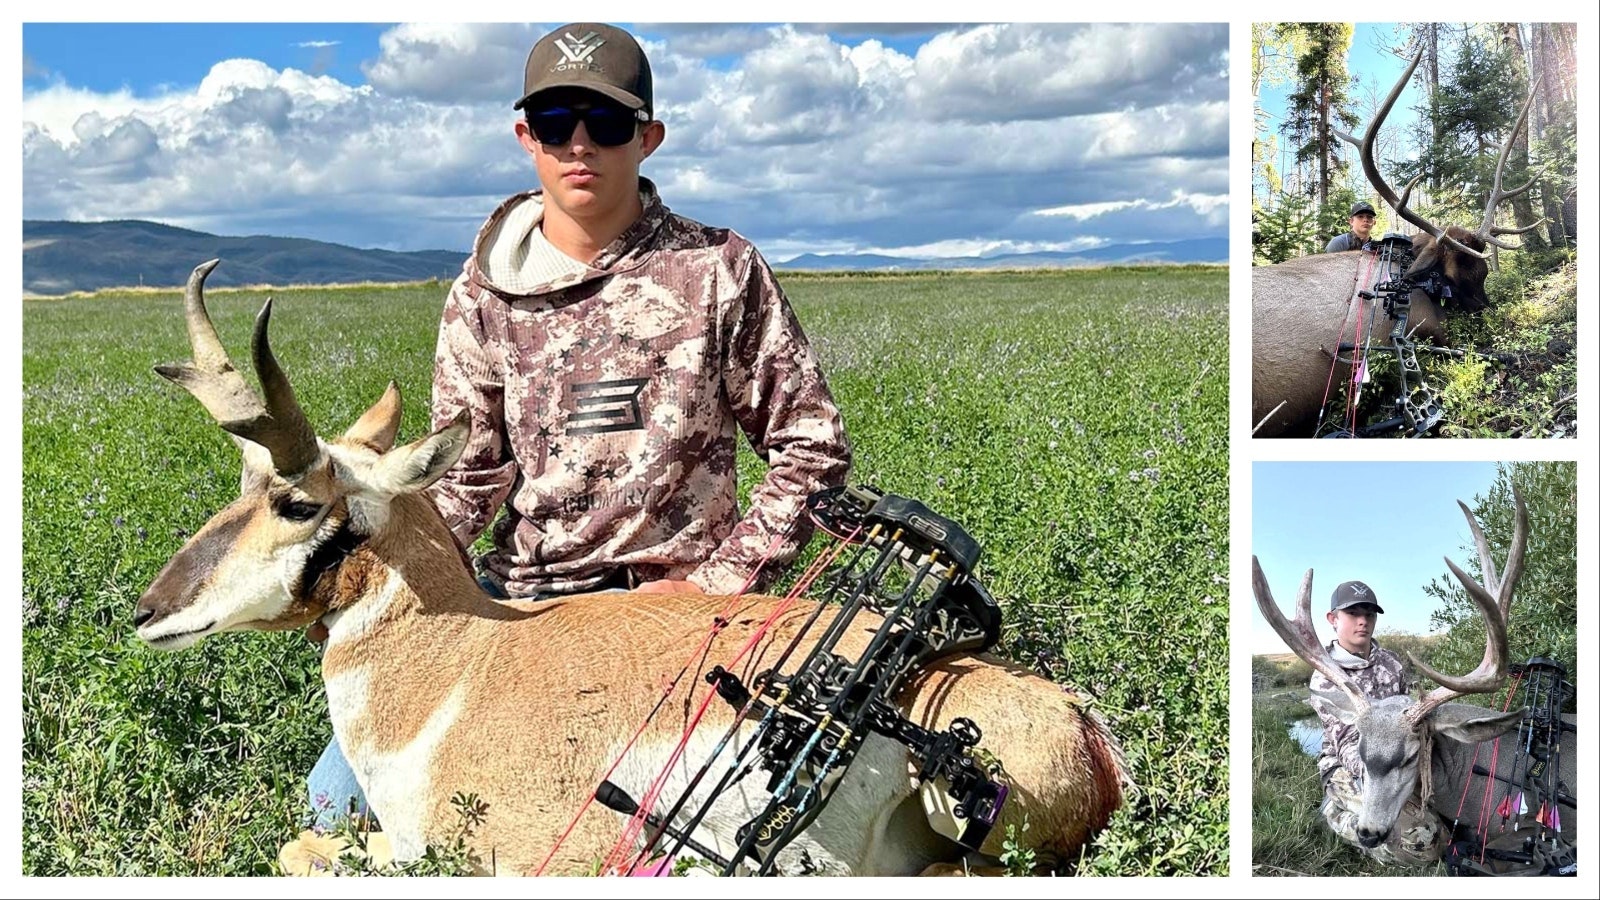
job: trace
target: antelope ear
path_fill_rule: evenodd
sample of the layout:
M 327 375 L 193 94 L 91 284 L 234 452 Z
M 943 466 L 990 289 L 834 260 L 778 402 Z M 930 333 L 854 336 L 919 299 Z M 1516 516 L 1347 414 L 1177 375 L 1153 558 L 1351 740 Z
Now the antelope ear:
M 344 439 L 370 445 L 381 453 L 388 452 L 393 446 L 401 420 L 401 396 L 397 385 L 391 381 L 381 398 L 370 408 L 345 432 Z
M 229 433 L 230 437 L 241 452 L 242 462 L 240 485 L 241 496 L 259 488 L 263 482 L 269 480 L 275 472 L 270 451 L 261 445 Z
M 1438 706 L 1429 719 L 1436 734 L 1464 743 L 1472 744 L 1492 739 L 1513 730 L 1524 718 L 1528 708 L 1502 713 L 1456 704 Z
M 459 461 L 465 449 L 470 430 L 470 413 L 464 408 L 450 424 L 420 440 L 384 453 L 374 465 L 368 480 L 371 487 L 390 495 L 416 492 L 426 488 L 443 475 Z
M 1305 702 L 1321 715 L 1334 718 L 1346 725 L 1354 724 L 1359 714 L 1352 708 L 1350 697 L 1341 691 L 1323 693 L 1314 690 Z

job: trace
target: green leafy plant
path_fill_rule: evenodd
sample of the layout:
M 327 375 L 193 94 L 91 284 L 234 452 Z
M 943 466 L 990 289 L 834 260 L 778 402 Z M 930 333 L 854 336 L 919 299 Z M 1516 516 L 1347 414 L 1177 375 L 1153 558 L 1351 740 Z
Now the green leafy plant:
M 1037 863 L 1037 854 L 1035 849 L 1022 843 L 1021 837 L 1030 829 L 1030 823 L 1025 817 L 1020 829 L 1013 823 L 1006 824 L 1006 834 L 999 860 L 1007 876 L 1033 876 Z
M 372 835 L 359 815 L 341 816 L 331 834 L 344 841 L 346 848 L 334 863 L 332 874 L 339 876 L 457 876 L 474 874 L 479 871 L 493 872 L 492 863 L 484 860 L 468 846 L 468 840 L 485 819 L 489 807 L 476 795 L 457 792 L 450 800 L 458 815 L 459 822 L 450 840 L 443 845 L 429 844 L 420 857 L 405 862 L 382 864 L 375 862 L 371 847 Z

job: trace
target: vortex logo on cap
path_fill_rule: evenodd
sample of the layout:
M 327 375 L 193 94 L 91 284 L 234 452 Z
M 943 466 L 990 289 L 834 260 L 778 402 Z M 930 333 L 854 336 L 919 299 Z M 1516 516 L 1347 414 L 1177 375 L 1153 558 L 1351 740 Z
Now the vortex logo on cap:
M 597 49 L 605 43 L 604 39 L 598 40 L 599 32 L 591 31 L 582 38 L 575 38 L 569 31 L 565 36 L 565 40 L 557 39 L 554 43 L 566 59 L 567 64 L 574 65 L 587 62 Z M 566 67 L 562 65 L 557 65 L 552 72 Z

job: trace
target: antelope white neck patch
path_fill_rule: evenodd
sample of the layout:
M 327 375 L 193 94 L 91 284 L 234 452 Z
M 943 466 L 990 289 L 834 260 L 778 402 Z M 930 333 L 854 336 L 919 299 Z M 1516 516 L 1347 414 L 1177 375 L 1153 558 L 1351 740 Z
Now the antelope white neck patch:
M 381 586 L 356 603 L 333 611 L 323 617 L 323 623 L 328 629 L 328 646 L 359 639 L 369 634 L 386 616 L 405 581 L 392 569 L 386 567 L 381 570 L 383 582 Z

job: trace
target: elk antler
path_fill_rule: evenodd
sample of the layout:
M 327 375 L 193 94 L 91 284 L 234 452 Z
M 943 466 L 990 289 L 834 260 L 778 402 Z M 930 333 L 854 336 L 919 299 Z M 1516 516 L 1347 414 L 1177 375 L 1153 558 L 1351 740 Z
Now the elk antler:
M 287 478 L 304 472 L 319 456 L 318 440 L 304 417 L 288 381 L 272 353 L 267 336 L 272 301 L 269 297 L 256 318 L 251 357 L 266 400 L 264 405 L 230 362 L 204 304 L 203 283 L 220 261 L 213 259 L 196 267 L 189 278 L 185 298 L 185 315 L 193 356 L 193 362 L 155 366 L 155 372 L 190 391 L 226 431 L 267 448 L 277 472 Z
M 1296 617 L 1292 625 L 1278 608 L 1257 558 L 1253 557 L 1253 587 L 1258 606 L 1273 628 L 1291 650 L 1303 660 L 1350 696 L 1358 712 L 1363 712 L 1370 706 L 1370 702 L 1341 666 L 1334 661 L 1326 648 L 1320 643 L 1311 620 L 1310 605 L 1313 571 L 1308 569 L 1302 581 L 1297 600 Z
M 1441 704 L 1460 696 L 1477 693 L 1491 693 L 1499 689 L 1506 676 L 1508 667 L 1507 629 L 1509 608 L 1515 586 L 1521 575 L 1526 547 L 1527 515 L 1525 505 L 1519 489 L 1512 485 L 1516 511 L 1513 538 L 1502 577 L 1497 577 L 1489 546 L 1478 522 L 1464 503 L 1459 503 L 1473 533 L 1483 575 L 1483 584 L 1472 578 L 1446 557 L 1445 562 L 1477 606 L 1485 621 L 1486 645 L 1483 659 L 1474 671 L 1463 677 L 1445 676 L 1419 660 L 1408 651 L 1413 667 L 1440 685 L 1405 712 L 1413 727 Z
M 1423 175 L 1412 178 L 1398 198 L 1379 173 L 1374 151 L 1375 138 L 1388 114 L 1414 72 L 1424 53 L 1419 49 L 1376 113 L 1372 122 L 1360 139 L 1337 129 L 1333 129 L 1336 136 L 1358 148 L 1363 170 L 1369 182 L 1384 200 L 1395 209 L 1398 215 L 1452 248 L 1480 259 L 1488 259 L 1488 253 L 1475 250 L 1447 234 L 1446 230 L 1435 225 L 1408 208 L 1410 192 Z M 1520 228 L 1505 228 L 1493 225 L 1497 205 L 1529 190 L 1543 174 L 1546 167 L 1542 167 L 1522 186 L 1508 191 L 1501 188 L 1502 173 L 1512 144 L 1525 124 L 1538 82 L 1530 86 L 1527 100 L 1523 105 L 1512 131 L 1500 148 L 1493 186 L 1486 203 L 1483 220 L 1476 232 L 1477 239 L 1511 251 L 1519 248 L 1495 239 L 1495 235 L 1523 234 L 1545 223 L 1543 218 L 1531 225 Z

